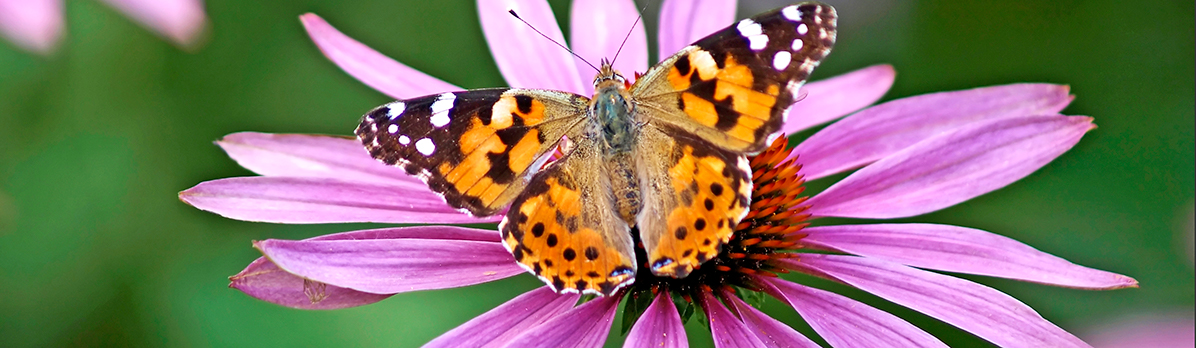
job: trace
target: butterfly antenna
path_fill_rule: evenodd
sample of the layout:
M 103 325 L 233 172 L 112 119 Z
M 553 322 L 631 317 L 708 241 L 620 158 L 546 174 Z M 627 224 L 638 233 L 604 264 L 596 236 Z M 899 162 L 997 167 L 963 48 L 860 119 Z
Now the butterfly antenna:
M 624 38 L 611 61 L 612 66 L 622 49 L 629 37 L 633 33 L 635 26 L 642 20 L 643 13 L 650 4 L 651 1 L 647 1 L 642 9 L 641 7 L 636 19 Z
M 521 17 L 512 9 L 507 11 L 514 17 L 522 22 L 538 34 L 564 49 L 577 58 L 584 62 L 596 71 L 600 72 L 600 70 L 591 63 L 586 60 L 575 53 L 569 48 L 553 39 L 545 34 L 541 32 Z

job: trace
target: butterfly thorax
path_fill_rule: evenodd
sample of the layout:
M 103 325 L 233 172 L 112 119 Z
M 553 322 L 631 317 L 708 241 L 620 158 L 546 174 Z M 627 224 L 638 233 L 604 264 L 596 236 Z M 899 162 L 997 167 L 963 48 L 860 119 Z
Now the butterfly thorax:
M 590 105 L 590 115 L 593 121 L 591 129 L 596 133 L 600 133 L 603 146 L 602 156 L 607 167 L 606 172 L 610 175 L 612 194 L 615 198 L 616 208 L 620 216 L 630 224 L 634 225 L 635 216 L 641 208 L 640 193 L 638 187 L 638 176 L 634 166 L 634 150 L 638 137 L 638 130 L 634 116 L 635 109 L 624 77 L 612 69 L 609 63 L 603 62 L 599 75 L 595 79 L 595 94 Z

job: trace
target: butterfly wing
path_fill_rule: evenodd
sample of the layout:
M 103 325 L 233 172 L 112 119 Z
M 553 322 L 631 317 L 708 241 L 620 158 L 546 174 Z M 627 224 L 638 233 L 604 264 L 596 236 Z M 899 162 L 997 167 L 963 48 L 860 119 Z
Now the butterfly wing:
M 647 262 L 653 273 L 659 276 L 683 278 L 702 263 L 718 254 L 720 247 L 729 241 L 737 224 L 747 213 L 752 189 L 751 170 L 745 156 L 715 146 L 704 141 L 677 135 L 649 126 L 642 129 L 642 155 L 638 164 L 641 171 L 640 187 L 644 191 L 643 207 L 637 218 L 637 225 L 648 257 Z
M 424 180 L 433 191 L 442 194 L 448 204 L 477 216 L 492 215 L 506 206 L 523 188 L 527 181 L 526 173 L 535 171 L 542 165 L 545 153 L 551 150 L 563 136 L 581 121 L 588 104 L 588 98 L 563 92 L 520 89 L 482 89 L 446 93 L 393 102 L 374 109 L 364 116 L 356 131 L 357 136 L 373 157 L 387 164 L 399 166 Z
M 722 148 L 743 153 L 757 152 L 765 149 L 769 135 L 780 129 L 790 105 L 796 102 L 800 86 L 806 81 L 812 71 L 829 52 L 836 38 L 836 14 L 832 7 L 816 3 L 801 3 L 746 19 L 700 40 L 654 66 L 632 86 L 631 91 L 641 109 L 639 114 L 650 118 L 642 121 L 675 128 L 686 133 L 692 133 Z
M 576 143 L 573 151 L 534 175 L 524 191 L 515 199 L 499 227 L 505 244 L 520 264 L 547 283 L 557 292 L 580 292 L 590 294 L 611 295 L 620 288 L 632 283 L 635 277 L 635 256 L 630 228 L 618 215 L 608 173 L 604 169 L 605 163 L 595 138 L 569 138 Z

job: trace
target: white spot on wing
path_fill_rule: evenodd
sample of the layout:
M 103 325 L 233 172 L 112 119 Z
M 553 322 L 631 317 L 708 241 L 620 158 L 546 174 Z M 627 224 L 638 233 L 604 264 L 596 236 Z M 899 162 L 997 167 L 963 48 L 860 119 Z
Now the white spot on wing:
M 430 120 L 432 125 L 437 128 L 441 128 L 448 124 L 450 120 L 447 112 L 441 112 L 433 115 Z
M 409 137 L 405 135 L 401 135 L 398 139 L 398 140 L 400 144 L 405 146 L 410 144 L 410 142 L 411 142 Z
M 801 14 L 796 6 L 790 6 L 785 8 L 781 11 L 784 17 L 792 21 L 801 21 Z
M 793 51 L 800 51 L 804 46 L 804 41 L 799 38 L 794 40 L 791 47 Z
M 749 19 L 739 21 L 736 27 L 743 37 L 749 40 L 749 47 L 753 50 L 758 51 L 764 49 L 768 42 L 768 36 L 763 34 L 761 25 Z
M 387 115 L 392 119 L 393 119 L 401 115 L 405 110 L 405 102 L 394 102 L 387 105 L 388 109 Z
M 773 66 L 777 71 L 783 70 L 788 67 L 792 60 L 792 56 L 789 52 L 785 51 L 778 51 L 775 55 L 773 61 Z
M 417 151 L 426 156 L 431 156 L 435 150 L 435 146 L 430 138 L 423 138 L 416 141 L 415 144 Z
M 395 124 L 390 124 L 388 127 L 387 131 L 392 134 L 396 133 L 398 131 L 399 127 Z
M 431 106 L 431 112 L 434 114 L 445 112 L 452 108 L 453 104 L 455 100 L 455 95 L 452 93 L 445 93 L 440 95 L 437 99 Z
M 799 35 L 806 35 L 808 32 L 808 28 L 806 24 L 802 23 L 797 26 L 796 30 Z

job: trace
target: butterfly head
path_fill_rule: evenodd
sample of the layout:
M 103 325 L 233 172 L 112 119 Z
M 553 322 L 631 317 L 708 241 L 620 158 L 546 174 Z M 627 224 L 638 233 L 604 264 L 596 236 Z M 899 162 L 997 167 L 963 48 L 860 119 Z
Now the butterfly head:
M 604 60 L 599 73 L 594 80 L 595 91 L 590 107 L 590 114 L 597 120 L 609 151 L 616 153 L 630 151 L 634 143 L 635 132 L 633 119 L 634 111 L 634 104 L 628 89 L 627 81 L 621 74 L 614 70 L 609 62 Z

